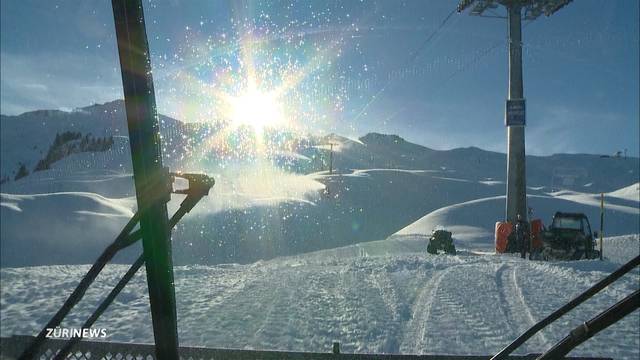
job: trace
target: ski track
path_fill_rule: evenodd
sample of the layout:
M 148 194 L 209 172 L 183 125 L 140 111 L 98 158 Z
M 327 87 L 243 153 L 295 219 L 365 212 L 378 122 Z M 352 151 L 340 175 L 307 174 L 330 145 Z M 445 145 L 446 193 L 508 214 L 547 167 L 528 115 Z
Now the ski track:
M 398 294 L 398 290 L 394 284 L 388 272 L 384 271 L 372 278 L 371 284 L 377 288 L 382 298 L 386 308 L 391 317 L 390 322 L 385 327 L 385 341 L 381 352 L 393 354 L 400 352 L 400 341 L 397 334 L 401 331 L 401 323 L 407 321 L 409 316 L 408 306 L 403 302 Z
M 250 344 L 257 348 L 267 349 L 273 345 L 271 339 L 276 338 L 282 338 L 287 336 L 286 330 L 291 328 L 290 323 L 291 309 L 298 305 L 295 300 L 293 290 L 304 284 L 304 281 L 297 280 L 291 283 L 285 284 L 279 283 L 274 291 L 274 297 L 270 299 L 271 303 L 268 306 L 260 325 L 255 332 L 252 340 Z M 295 314 L 300 316 L 300 313 Z
M 428 326 L 430 326 L 429 320 L 434 297 L 438 290 L 441 280 L 452 268 L 448 268 L 440 272 L 436 273 L 433 277 L 427 280 L 419 294 L 412 309 L 411 318 L 404 332 L 400 348 L 401 353 L 414 353 L 418 352 L 425 347 L 425 336 Z
M 256 306 L 254 292 L 265 280 L 265 271 L 253 266 L 237 266 L 228 269 L 224 268 L 218 273 L 214 267 L 208 277 L 192 277 L 192 271 L 187 271 L 180 273 L 176 281 L 176 290 L 178 318 L 181 341 L 186 345 L 213 344 L 220 346 L 231 338 L 235 347 L 244 347 L 246 340 L 238 343 L 237 339 L 247 339 L 246 332 L 237 332 L 237 321 L 246 319 L 246 308 Z M 199 292 L 203 292 L 204 296 L 193 297 Z M 195 273 L 207 268 L 203 267 L 198 269 Z M 214 286 L 220 283 L 224 286 Z M 229 336 L 229 331 L 235 336 Z
M 336 258 L 304 257 L 287 258 L 247 265 L 176 267 L 175 274 L 180 344 L 191 346 L 330 352 L 332 341 L 338 341 L 344 353 L 412 353 L 488 354 L 497 352 L 540 319 L 605 275 L 601 262 L 549 263 L 530 262 L 507 256 L 432 256 L 411 254 L 400 256 L 360 256 Z M 2 269 L 2 335 L 35 333 L 57 307 L 86 271 L 86 267 L 61 266 L 43 272 L 41 268 Z M 110 341 L 153 342 L 145 277 L 141 270 L 96 325 L 108 329 Z M 547 349 L 578 324 L 614 303 L 637 287 L 637 274 L 585 304 L 527 342 L 518 353 L 532 353 Z M 638 312 L 579 347 L 574 355 L 605 355 L 620 359 L 638 358 Z M 72 313 L 65 326 L 78 326 L 110 286 L 127 267 L 109 264 L 103 280 Z M 33 305 L 25 305 L 24 297 L 42 299 Z
M 293 291 L 306 286 L 304 279 L 305 272 L 299 273 L 287 272 L 283 273 L 280 269 L 267 269 L 262 274 L 263 278 L 251 283 L 250 289 L 225 302 L 224 306 L 220 311 L 231 315 L 225 316 L 228 326 L 221 326 L 222 329 L 232 328 L 235 333 L 233 347 L 251 349 L 267 349 L 275 347 L 289 350 L 288 339 L 292 336 L 286 332 L 296 326 L 289 326 L 289 319 L 295 316 L 299 321 L 304 314 L 299 308 L 299 302 L 295 301 Z M 216 346 L 227 346 L 228 334 L 220 339 Z
M 494 350 L 495 344 L 504 344 L 508 338 L 508 334 L 503 330 L 509 326 L 504 318 L 495 313 L 495 306 L 500 306 L 494 281 L 495 264 L 474 264 L 467 266 L 455 266 L 440 279 L 441 285 L 435 295 L 429 317 L 428 322 L 435 325 L 427 328 L 425 347 L 419 348 L 420 352 L 434 352 L 430 349 L 441 349 L 451 342 L 458 343 L 466 342 L 464 349 L 458 348 L 451 348 L 448 352 L 454 354 L 484 353 L 488 349 Z M 468 304 L 479 297 L 484 298 L 472 306 Z
M 498 290 L 498 294 L 500 309 L 505 319 L 512 319 L 513 317 L 511 308 L 506 305 L 509 297 L 506 293 L 504 287 L 504 278 L 503 280 L 505 269 L 508 268 L 506 264 L 503 264 L 498 267 L 495 274 L 495 278 L 496 286 Z M 517 331 L 511 321 L 507 321 L 509 327 L 512 333 Z
M 518 268 L 515 277 L 518 282 L 522 299 L 527 299 L 529 311 L 522 307 L 527 318 L 535 319 L 537 313 L 540 320 L 603 278 L 607 272 L 592 271 L 595 265 L 604 264 L 594 261 L 544 263 L 534 262 Z M 547 340 L 547 347 L 559 341 L 578 325 L 605 310 L 638 288 L 639 273 L 636 271 L 624 277 L 548 326 L 526 344 L 532 350 L 531 342 Z M 640 312 L 636 310 L 619 322 L 604 330 L 572 351 L 569 356 L 593 356 L 594 354 L 611 357 L 615 359 L 640 359 L 640 337 L 638 331 L 640 327 Z M 544 286 L 536 285 L 536 279 L 530 274 L 539 274 L 547 280 Z
M 518 330 L 518 334 L 522 333 L 532 326 L 536 324 L 538 321 L 533 314 L 531 307 L 527 303 L 522 291 L 522 287 L 519 285 L 518 280 L 517 268 L 512 266 L 510 269 L 510 277 L 511 283 L 515 290 L 516 296 L 515 298 L 518 303 L 516 306 L 523 310 L 527 321 L 520 322 L 516 322 L 516 324 L 523 324 Z M 543 344 L 542 345 L 543 348 L 547 348 L 551 346 L 551 345 L 544 334 L 544 329 L 536 334 L 536 335 Z M 527 326 L 523 326 L 526 324 L 528 324 Z
M 516 267 L 511 264 L 501 264 L 497 271 L 495 279 L 502 312 L 511 331 L 512 337 L 511 341 L 527 330 L 537 322 L 533 315 L 530 307 L 528 306 L 517 279 Z M 536 351 L 536 349 L 547 348 L 551 345 L 544 335 L 542 330 L 526 343 L 517 351 L 520 353 L 527 353 Z

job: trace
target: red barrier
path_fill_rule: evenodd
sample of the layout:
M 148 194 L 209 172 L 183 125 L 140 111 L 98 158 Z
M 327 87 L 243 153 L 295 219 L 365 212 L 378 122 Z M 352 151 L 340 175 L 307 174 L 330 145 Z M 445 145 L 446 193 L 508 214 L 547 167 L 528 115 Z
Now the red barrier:
M 543 244 L 541 236 L 541 232 L 542 232 L 544 227 L 543 223 L 541 219 L 535 219 L 531 221 L 530 229 L 531 227 L 532 245 L 532 249 L 537 249 L 542 248 Z
M 503 253 L 506 251 L 508 242 L 508 237 L 512 231 L 512 224 L 508 222 L 496 222 L 495 229 L 495 248 L 497 253 Z

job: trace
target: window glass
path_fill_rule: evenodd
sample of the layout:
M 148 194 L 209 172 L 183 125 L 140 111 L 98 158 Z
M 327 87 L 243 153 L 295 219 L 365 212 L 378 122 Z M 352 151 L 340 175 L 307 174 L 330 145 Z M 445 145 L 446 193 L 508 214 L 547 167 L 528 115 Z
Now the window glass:
M 558 217 L 560 218 L 555 218 L 553 223 L 553 227 L 561 229 L 566 229 L 581 230 L 582 228 L 582 223 L 581 219 L 577 218 L 565 217 Z
M 639 253 L 640 179 L 638 1 L 527 1 L 521 12 L 522 49 L 517 51 L 517 20 L 510 29 L 505 1 L 401 0 L 143 0 L 160 136 L 163 165 L 172 172 L 208 174 L 216 184 L 172 230 L 171 240 L 179 339 L 182 346 L 330 353 L 335 341 L 343 353 L 493 355 L 538 321 Z M 0 334 L 5 337 L 37 334 L 136 211 L 131 152 L 112 8 L 110 1 L 0 1 L 0 113 Z M 154 343 L 145 270 L 143 266 L 94 326 L 107 332 L 90 340 L 124 343 Z M 522 244 L 508 243 L 517 218 L 532 222 L 528 229 L 583 229 L 580 218 L 552 218 L 556 212 L 582 214 L 604 230 L 603 261 L 584 257 L 574 248 L 556 251 L 552 232 L 540 231 L 532 256 L 521 257 Z M 627 277 L 584 305 L 586 310 L 568 314 L 518 349 L 517 354 L 542 353 L 577 326 L 637 288 L 637 278 Z M 640 327 L 634 313 L 574 350 L 572 356 L 636 359 L 640 357 Z M 114 258 L 61 327 L 76 330 L 143 251 L 138 242 Z M 167 204 L 169 216 L 179 208 L 186 195 L 174 192 Z M 174 189 L 186 189 L 189 182 L 177 177 Z

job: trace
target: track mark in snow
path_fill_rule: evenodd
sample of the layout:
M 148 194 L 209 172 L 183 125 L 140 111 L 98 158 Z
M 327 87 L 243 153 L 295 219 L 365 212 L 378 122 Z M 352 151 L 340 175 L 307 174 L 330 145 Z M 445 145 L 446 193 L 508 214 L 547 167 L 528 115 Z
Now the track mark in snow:
M 505 318 L 512 333 L 518 333 L 517 329 L 514 328 L 514 323 L 510 320 L 514 317 L 512 314 L 512 308 L 508 306 L 507 307 L 509 295 L 505 294 L 505 288 L 503 279 L 505 270 L 508 269 L 507 265 L 504 264 L 500 265 L 495 274 L 495 280 L 499 299 L 500 309 Z
M 400 350 L 400 341 L 399 336 L 402 328 L 402 324 L 408 320 L 410 316 L 410 311 L 407 304 L 403 302 L 393 281 L 387 271 L 383 271 L 373 276 L 372 281 L 372 285 L 377 288 L 383 301 L 385 306 L 389 313 L 391 318 L 389 322 L 385 326 L 385 339 L 381 351 L 384 353 L 398 353 Z
M 434 274 L 425 284 L 417 297 L 413 306 L 411 318 L 403 334 L 399 350 L 403 353 L 416 353 L 416 350 L 424 348 L 424 341 L 425 333 L 429 324 L 430 313 L 434 297 L 438 290 L 442 278 L 454 268 L 451 267 Z
M 437 294 L 431 314 L 430 322 L 438 324 L 435 331 L 428 332 L 427 341 L 425 350 L 437 347 L 441 348 L 446 347 L 452 348 L 451 352 L 474 353 L 474 349 L 500 347 L 506 342 L 509 336 L 506 331 L 508 324 L 500 312 L 496 312 L 499 301 L 497 288 L 490 286 L 495 276 L 496 266 L 492 264 L 475 264 L 468 266 L 454 268 L 452 272 L 447 274 L 448 279 L 442 283 L 441 290 Z M 455 348 L 454 344 L 465 344 L 466 350 L 459 347 Z
M 504 309 L 500 310 L 501 300 L 495 279 L 498 269 L 494 263 L 472 264 L 452 266 L 436 273 L 422 291 L 415 303 L 413 310 L 413 317 L 409 323 L 404 335 L 404 341 L 400 350 L 404 353 L 415 353 L 422 354 L 438 351 L 435 349 L 448 349 L 447 353 L 470 354 L 477 353 L 479 348 L 495 352 L 510 340 L 512 334 Z
M 352 266 L 347 267 L 347 271 L 341 273 L 342 293 L 342 298 L 345 302 L 344 306 L 340 308 L 340 322 L 343 338 L 338 340 L 345 343 L 345 352 L 364 352 L 373 345 L 375 352 L 381 352 L 385 348 L 398 348 L 393 339 L 394 335 L 386 324 L 393 323 L 393 314 L 387 306 L 377 287 L 371 285 L 371 277 L 375 274 L 367 261 L 361 264 L 357 263 Z M 366 324 L 373 324 L 367 328 Z
M 496 282 L 502 311 L 511 331 L 512 336 L 512 340 L 527 330 L 537 322 L 523 294 L 522 289 L 517 280 L 517 268 L 512 265 L 502 264 L 496 272 Z M 543 348 L 547 348 L 551 345 L 542 331 L 537 334 L 521 347 L 519 352 L 527 353 L 526 352 L 539 351 Z
M 540 318 L 556 309 L 609 273 L 614 265 L 597 261 L 539 263 L 506 257 L 486 256 L 412 256 L 397 257 L 346 257 L 324 261 L 299 258 L 289 261 L 280 260 L 253 265 L 234 265 L 175 267 L 180 342 L 193 346 L 271 349 L 328 352 L 332 341 L 339 341 L 346 352 L 367 353 L 399 352 L 416 353 L 484 354 L 497 352 Z M 56 266 L 44 268 L 2 269 L 3 292 L 1 302 L 3 334 L 23 334 L 35 332 L 64 299 L 59 294 L 69 292 L 89 267 Z M 101 319 L 101 325 L 113 329 L 109 341 L 154 341 L 151 327 L 134 325 L 151 323 L 144 274 L 139 274 Z M 637 272 L 622 279 L 552 325 L 543 334 L 531 339 L 519 352 L 540 352 L 586 319 L 592 317 L 637 288 Z M 571 355 L 602 356 L 623 359 L 638 359 L 640 318 L 637 311 L 574 350 Z M 69 326 L 86 317 L 91 311 L 90 304 L 115 282 L 126 269 L 121 265 L 109 265 L 105 270 L 105 279 L 87 293 L 88 301 L 81 303 Z M 46 303 L 32 299 L 46 298 Z
M 302 321 L 299 317 L 305 312 L 299 311 L 299 304 L 295 301 L 296 297 L 294 291 L 305 285 L 307 276 L 297 276 L 294 278 L 288 278 L 286 282 L 274 283 L 273 295 L 267 298 L 269 302 L 264 312 L 264 316 L 256 330 L 250 343 L 253 346 L 259 348 L 274 348 L 274 339 L 278 340 L 278 344 L 279 348 L 289 350 L 292 344 L 292 329 L 295 328 L 292 324 L 292 316 Z M 300 275 L 307 275 L 305 272 Z
M 517 268 L 513 267 L 511 271 L 511 279 L 514 286 L 516 290 L 517 295 L 516 299 L 520 302 L 521 308 L 523 309 L 526 316 L 528 318 L 529 324 L 527 327 L 528 328 L 534 325 L 538 322 L 533 315 L 531 309 L 526 302 L 525 298 L 523 294 L 522 289 L 518 282 L 517 277 Z M 536 335 L 543 341 L 544 345 L 550 345 L 549 342 L 542 331 Z

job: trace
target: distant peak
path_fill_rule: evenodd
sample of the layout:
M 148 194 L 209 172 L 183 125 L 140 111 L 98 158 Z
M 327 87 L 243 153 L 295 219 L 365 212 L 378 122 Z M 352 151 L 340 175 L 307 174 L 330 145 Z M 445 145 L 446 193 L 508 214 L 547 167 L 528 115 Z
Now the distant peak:
M 471 146 L 467 147 L 463 147 L 455 148 L 451 149 L 451 151 L 462 152 L 486 152 L 486 150 L 480 148 L 475 146 Z
M 332 142 L 339 142 L 341 143 L 352 142 L 354 141 L 350 139 L 332 132 L 319 138 L 323 141 Z
M 37 110 L 25 112 L 17 116 L 22 117 L 28 117 L 32 116 L 45 117 L 49 117 L 65 113 L 64 111 L 60 110 L 47 109 L 45 110 Z
M 98 109 L 112 109 L 110 110 L 117 109 L 124 109 L 125 105 L 124 100 L 120 99 L 116 99 L 116 100 L 111 101 L 100 104 L 97 103 L 92 105 L 81 108 L 81 110 L 88 111 L 94 111 Z
M 360 138 L 360 142 L 361 141 L 366 144 L 369 143 L 394 143 L 398 144 L 401 143 L 405 143 L 406 141 L 405 139 L 397 135 L 393 134 L 384 134 L 373 132 L 371 132 Z

